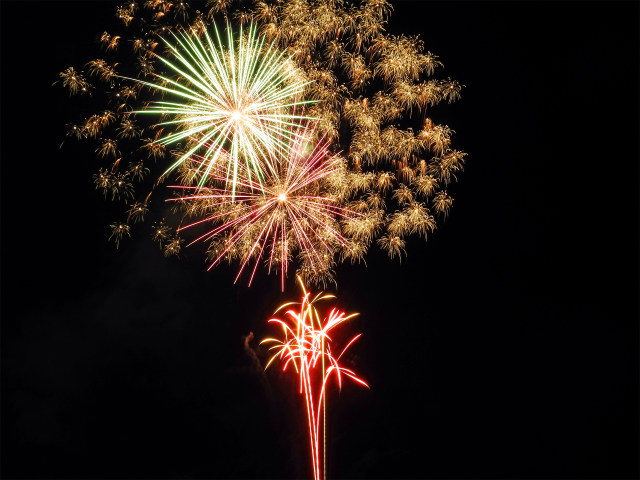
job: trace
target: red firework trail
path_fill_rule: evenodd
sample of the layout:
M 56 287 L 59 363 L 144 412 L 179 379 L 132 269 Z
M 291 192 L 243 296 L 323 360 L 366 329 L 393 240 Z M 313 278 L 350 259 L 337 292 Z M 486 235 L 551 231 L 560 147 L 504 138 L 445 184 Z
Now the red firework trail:
M 334 306 L 322 321 L 315 306 L 317 302 L 336 297 L 320 293 L 311 298 L 311 293 L 306 290 L 302 280 L 298 277 L 303 294 L 301 303 L 287 303 L 279 307 L 275 313 L 285 309 L 284 319 L 272 318 L 268 322 L 279 325 L 282 330 L 283 338 L 268 338 L 260 342 L 274 344 L 269 348 L 276 352 L 268 362 L 266 368 L 276 359 L 282 360 L 284 372 L 291 364 L 299 377 L 299 393 L 304 394 L 307 416 L 314 480 L 320 480 L 322 476 L 320 445 L 320 411 L 327 407 L 324 402 L 327 383 L 331 376 L 336 375 L 340 389 L 343 375 L 368 388 L 367 383 L 361 379 L 351 370 L 340 365 L 339 361 L 350 346 L 360 338 L 359 334 L 350 339 L 338 355 L 334 356 L 331 346 L 332 340 L 329 334 L 337 327 L 357 315 L 357 313 L 348 315 Z M 297 304 L 299 308 L 287 308 Z M 326 433 L 323 428 L 323 439 Z

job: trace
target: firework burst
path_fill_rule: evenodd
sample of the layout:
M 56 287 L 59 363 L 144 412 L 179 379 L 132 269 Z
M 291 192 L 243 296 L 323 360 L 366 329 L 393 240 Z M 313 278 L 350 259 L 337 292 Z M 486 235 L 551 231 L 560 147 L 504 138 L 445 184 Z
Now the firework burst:
M 293 123 L 305 117 L 294 114 L 294 107 L 312 102 L 300 100 L 300 96 L 307 82 L 300 79 L 300 75 L 283 53 L 271 45 L 265 46 L 263 38 L 257 35 L 256 27 L 252 24 L 246 32 L 241 28 L 237 41 L 234 37 L 231 27 L 227 25 L 226 48 L 223 44 L 220 33 L 214 23 L 213 28 L 215 41 L 206 30 L 202 40 L 198 35 L 183 33 L 173 34 L 173 42 L 165 42 L 174 59 L 170 60 L 160 55 L 154 54 L 174 75 L 170 76 L 156 75 L 157 83 L 139 81 L 149 87 L 174 97 L 175 101 L 156 101 L 147 108 L 135 113 L 158 114 L 171 118 L 157 125 L 164 127 L 180 127 L 157 141 L 164 145 L 185 141 L 188 145 L 186 152 L 169 168 L 169 172 L 199 152 L 200 166 L 193 176 L 202 168 L 206 174 L 198 177 L 204 182 L 216 163 L 222 161 L 227 163 L 227 181 L 235 193 L 242 163 L 243 174 L 259 182 L 276 168 L 271 162 L 272 152 L 286 148 L 289 144 L 287 136 Z
M 325 394 L 328 382 L 332 375 L 336 377 L 339 387 L 341 387 L 343 376 L 351 379 L 361 385 L 368 387 L 367 383 L 356 375 L 354 371 L 344 367 L 339 362 L 347 350 L 360 338 L 359 334 L 350 339 L 338 355 L 333 355 L 331 333 L 339 326 L 358 314 L 349 315 L 335 307 L 331 309 L 328 315 L 322 321 L 316 306 L 318 302 L 336 297 L 320 293 L 314 296 L 306 290 L 302 280 L 298 277 L 303 295 L 300 303 L 288 303 L 279 307 L 275 313 L 285 310 L 285 319 L 272 318 L 268 321 L 281 327 L 282 339 L 268 338 L 260 343 L 271 344 L 270 350 L 276 351 L 267 364 L 267 368 L 277 359 L 283 362 L 282 370 L 286 371 L 292 365 L 299 377 L 299 393 L 304 394 L 308 425 L 314 480 L 320 480 L 322 476 L 321 457 L 325 455 L 326 428 L 322 429 L 323 444 L 321 449 L 320 440 L 320 427 L 321 413 L 326 416 Z M 287 308 L 297 304 L 299 308 Z
M 203 171 L 202 165 L 207 159 L 197 157 L 189 161 L 183 176 L 187 181 L 195 175 L 201 175 L 197 183 L 204 186 L 186 185 L 178 187 L 184 194 L 175 199 L 184 206 L 188 214 L 204 217 L 179 229 L 183 230 L 203 224 L 215 224 L 214 228 L 201 235 L 192 242 L 210 241 L 211 268 L 224 259 L 239 261 L 241 265 L 236 281 L 250 262 L 254 263 L 249 279 L 251 283 L 260 260 L 264 260 L 269 271 L 275 268 L 280 270 L 282 290 L 291 259 L 295 253 L 299 254 L 302 266 L 317 275 L 326 269 L 335 248 L 348 246 L 348 242 L 340 231 L 339 220 L 350 220 L 363 216 L 350 209 L 339 206 L 338 201 L 329 189 L 331 178 L 340 174 L 343 164 L 341 156 L 329 154 L 327 143 L 315 140 L 313 128 L 300 126 L 287 134 L 285 147 L 281 149 L 282 161 L 272 160 L 274 168 L 266 171 L 262 181 L 255 180 L 247 166 L 241 163 L 236 171 L 235 190 L 230 190 L 227 180 L 233 167 L 231 162 L 216 162 Z
M 387 21 L 393 9 L 388 0 L 207 0 L 207 14 L 188 6 L 186 1 L 153 0 L 138 4 L 135 1 L 116 9 L 122 25 L 101 35 L 102 57 L 60 72 L 57 84 L 94 105 L 90 115 L 67 124 L 67 136 L 94 144 L 91 150 L 102 164 L 95 177 L 95 186 L 107 199 L 125 204 L 121 217 L 112 224 L 125 226 L 132 236 L 143 229 L 136 223 L 161 220 L 171 231 L 159 244 L 166 254 L 179 254 L 182 240 L 176 230 L 185 221 L 181 217 L 158 218 L 158 208 L 168 191 L 157 186 L 178 180 L 182 185 L 209 188 L 214 176 L 215 188 L 230 193 L 233 201 L 240 182 L 269 185 L 283 173 L 278 158 L 295 141 L 290 138 L 292 125 L 313 120 L 318 136 L 325 138 L 331 152 L 345 152 L 340 166 L 321 181 L 320 196 L 331 199 L 330 205 L 360 213 L 347 218 L 334 214 L 344 240 L 324 242 L 335 247 L 327 250 L 321 241 L 310 242 L 318 247 L 319 256 L 302 255 L 298 271 L 307 282 L 331 283 L 336 263 L 363 262 L 372 245 L 386 251 L 390 258 L 404 259 L 411 234 L 427 238 L 453 210 L 454 200 L 450 186 L 458 180 L 466 162 L 465 152 L 453 148 L 454 129 L 436 122 L 443 105 L 459 100 L 462 87 L 455 79 L 433 77 L 444 67 L 417 36 L 386 34 Z M 248 240 L 256 237 L 249 230 L 238 236 L 223 258 L 239 260 L 271 257 Z M 188 208 L 199 215 L 221 213 L 221 221 L 231 208 L 225 200 L 218 211 L 204 201 L 190 202 Z M 288 255 L 275 255 L 269 267 L 285 265 L 293 252 L 299 252 L 298 246 L 275 249 Z M 228 229 L 215 237 L 213 261 L 227 246 L 223 237 L 236 231 Z M 235 22 L 244 28 L 217 30 L 214 21 Z M 116 246 L 125 228 L 111 227 Z M 249 200 L 241 200 L 241 215 Z

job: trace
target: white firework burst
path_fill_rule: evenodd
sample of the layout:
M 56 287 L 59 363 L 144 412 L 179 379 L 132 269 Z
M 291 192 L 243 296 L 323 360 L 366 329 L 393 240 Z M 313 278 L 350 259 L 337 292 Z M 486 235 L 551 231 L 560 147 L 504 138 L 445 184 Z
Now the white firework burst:
M 188 144 L 185 152 L 168 168 L 167 174 L 195 154 L 203 159 L 201 166 L 205 179 L 217 161 L 228 162 L 229 177 L 227 181 L 235 193 L 240 163 L 246 165 L 246 171 L 260 182 L 266 173 L 275 170 L 272 152 L 285 148 L 292 143 L 288 139 L 293 125 L 311 118 L 295 113 L 312 101 L 302 100 L 301 94 L 308 83 L 283 52 L 271 45 L 265 45 L 263 37 L 258 36 L 256 27 L 252 24 L 245 33 L 241 28 L 237 40 L 228 24 L 226 30 L 226 48 L 223 44 L 220 33 L 214 24 L 214 40 L 206 30 L 202 39 L 196 35 L 185 33 L 173 34 L 174 42 L 166 42 L 175 60 L 156 55 L 175 76 L 156 75 L 158 83 L 138 81 L 173 97 L 175 101 L 156 101 L 147 108 L 136 113 L 159 114 L 170 118 L 158 125 L 172 129 L 171 133 L 157 140 L 164 145 L 184 141 Z

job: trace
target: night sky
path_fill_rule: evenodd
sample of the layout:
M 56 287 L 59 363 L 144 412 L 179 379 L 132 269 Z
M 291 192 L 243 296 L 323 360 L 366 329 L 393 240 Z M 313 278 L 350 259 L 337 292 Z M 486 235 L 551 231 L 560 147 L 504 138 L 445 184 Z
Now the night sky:
M 439 74 L 465 84 L 461 102 L 435 109 L 432 118 L 455 129 L 454 146 L 469 153 L 466 170 L 451 190 L 456 200 L 451 215 L 426 242 L 411 238 L 401 264 L 372 247 L 365 265 L 341 265 L 337 272 L 340 306 L 361 314 L 344 332 L 364 334 L 350 358 L 371 390 L 349 384 L 329 396 L 329 478 L 638 478 L 638 44 L 638 2 L 396 2 L 388 32 L 419 35 L 446 66 Z M 99 56 L 97 40 L 116 9 L 111 2 L 2 2 L 1 9 L 2 406 L 2 474 L 4 478 L 308 478 L 306 429 L 293 377 L 257 367 L 243 348 L 243 337 L 252 331 L 258 340 L 271 332 L 264 322 L 278 305 L 299 295 L 291 277 L 283 294 L 276 276 L 260 275 L 252 287 L 232 283 L 236 269 L 224 267 L 207 272 L 200 249 L 186 249 L 181 258 L 166 259 L 145 234 L 135 235 L 118 249 L 106 240 L 109 226 L 121 212 L 94 190 L 91 177 L 101 165 L 83 144 L 64 140 L 64 125 L 78 115 L 65 90 L 52 84 L 61 70 Z

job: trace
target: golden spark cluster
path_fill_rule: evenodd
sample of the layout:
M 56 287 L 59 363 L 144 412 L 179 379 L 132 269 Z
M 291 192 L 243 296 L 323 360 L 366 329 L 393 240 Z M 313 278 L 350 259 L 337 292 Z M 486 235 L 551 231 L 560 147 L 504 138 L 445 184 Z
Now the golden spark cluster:
M 258 259 L 270 268 L 276 262 L 297 261 L 298 272 L 307 283 L 332 283 L 337 262 L 362 262 L 372 244 L 384 250 L 392 258 L 403 258 L 408 235 L 428 236 L 449 213 L 454 200 L 446 190 L 463 169 L 466 153 L 452 147 L 453 130 L 431 119 L 437 105 L 458 100 L 462 86 L 454 80 L 433 77 L 443 66 L 418 37 L 388 34 L 385 30 L 393 6 L 386 0 L 364 0 L 358 3 L 339 0 L 208 0 L 205 12 L 192 8 L 186 1 L 150 0 L 139 3 L 132 1 L 116 7 L 114 29 L 99 36 L 103 51 L 99 58 L 61 72 L 59 82 L 71 95 L 84 97 L 97 112 L 67 126 L 67 136 L 93 142 L 95 155 L 102 163 L 94 177 L 95 188 L 107 198 L 125 205 L 123 216 L 111 225 L 111 237 L 117 244 L 152 216 L 151 235 L 166 255 L 178 255 L 193 224 L 211 224 L 210 233 L 224 223 L 214 216 L 222 210 L 225 222 L 233 221 L 235 238 L 230 232 L 207 236 L 209 259 L 236 261 L 243 268 L 248 259 Z M 244 32 L 257 30 L 264 52 L 283 52 L 278 58 L 286 71 L 289 84 L 297 85 L 294 97 L 284 100 L 279 115 L 288 120 L 276 135 L 298 123 L 302 132 L 313 132 L 313 141 L 325 144 L 331 169 L 303 187 L 304 197 L 317 197 L 323 206 L 321 223 L 310 217 L 293 227 L 301 219 L 283 215 L 290 200 L 277 185 L 287 185 L 287 169 L 265 158 L 268 165 L 276 165 L 263 176 L 247 178 L 245 185 L 234 185 L 231 198 L 217 175 L 207 175 L 199 170 L 211 140 L 189 132 L 184 110 L 206 103 L 206 85 L 197 92 L 191 85 L 207 81 L 189 70 L 188 52 L 184 53 L 179 71 L 170 67 L 178 61 L 175 38 L 192 38 L 206 49 L 221 45 L 199 41 L 214 33 L 216 24 Z M 264 235 L 267 221 L 279 224 L 278 256 L 264 254 L 271 246 Z M 156 107 L 164 102 L 174 102 L 170 92 L 183 91 L 182 104 L 171 111 Z M 248 212 L 259 211 L 268 203 L 274 213 L 257 222 Z M 233 48 L 214 55 L 223 65 L 231 65 Z M 312 231 L 314 222 L 330 227 L 331 232 Z M 296 134 L 273 144 L 295 143 L 300 144 Z M 225 173 L 242 179 L 236 161 L 234 169 Z M 233 150 L 222 138 L 217 151 Z M 280 86 L 256 83 L 271 93 Z M 253 220 L 250 226 L 236 220 L 244 215 Z M 252 89 L 255 98 L 265 98 L 259 90 Z M 171 209 L 164 208 L 167 197 L 173 200 Z M 199 122 L 209 113 L 201 108 Z M 156 111 L 157 115 L 139 115 L 144 111 Z M 262 125 L 258 111 L 254 125 Z M 291 237 L 282 237 L 282 232 L 291 231 Z M 198 99 L 189 103 L 191 93 Z M 236 199 L 236 189 L 244 196 Z M 216 195 L 226 200 L 216 203 Z

